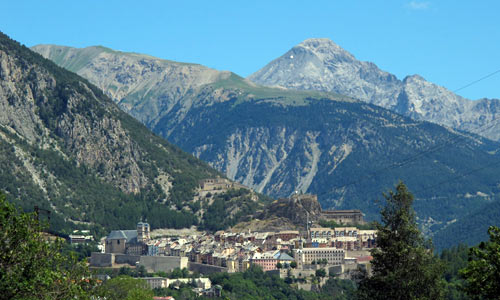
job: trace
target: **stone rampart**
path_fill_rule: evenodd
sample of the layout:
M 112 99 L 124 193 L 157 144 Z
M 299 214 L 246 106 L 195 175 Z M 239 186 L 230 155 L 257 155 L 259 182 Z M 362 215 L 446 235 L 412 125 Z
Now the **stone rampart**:
M 210 274 L 220 272 L 226 272 L 229 270 L 225 267 L 221 267 L 212 265 L 210 265 L 199 263 L 189 262 L 189 270 L 195 272 L 195 271 L 201 274 Z
M 144 266 L 148 272 L 156 272 L 160 271 L 169 272 L 177 268 L 182 269 L 188 267 L 188 257 L 168 256 L 141 256 L 140 258 L 139 265 Z

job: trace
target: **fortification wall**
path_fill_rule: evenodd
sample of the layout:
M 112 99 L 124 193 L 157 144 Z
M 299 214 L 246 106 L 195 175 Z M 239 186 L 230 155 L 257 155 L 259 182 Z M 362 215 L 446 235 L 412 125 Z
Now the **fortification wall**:
M 148 272 L 156 272 L 160 271 L 169 272 L 177 268 L 183 269 L 188 267 L 188 257 L 168 256 L 141 256 L 140 259 L 139 264 L 145 267 Z
M 111 267 L 114 261 L 114 254 L 110 253 L 91 252 L 91 256 L 90 261 L 90 266 L 95 267 Z
M 199 263 L 189 262 L 189 270 L 194 272 L 196 271 L 200 273 L 201 274 L 210 274 L 220 272 L 227 272 L 228 270 L 227 268 Z
M 115 258 L 114 263 L 119 264 L 128 264 L 132 266 L 135 266 L 140 259 L 140 256 L 138 255 L 120 254 L 115 254 Z

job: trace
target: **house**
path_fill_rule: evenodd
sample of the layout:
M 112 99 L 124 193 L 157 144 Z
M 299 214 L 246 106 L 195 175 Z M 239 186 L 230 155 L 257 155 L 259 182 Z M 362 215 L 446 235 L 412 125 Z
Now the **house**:
M 94 240 L 92 235 L 79 235 L 71 234 L 70 236 L 69 234 L 70 243 L 73 244 L 86 244 Z

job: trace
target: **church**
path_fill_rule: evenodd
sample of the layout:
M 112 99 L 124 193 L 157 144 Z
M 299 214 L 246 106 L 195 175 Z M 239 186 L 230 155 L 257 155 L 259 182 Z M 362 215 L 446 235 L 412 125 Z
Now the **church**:
M 105 238 L 105 253 L 116 253 L 134 255 L 142 255 L 147 253 L 147 246 L 146 242 L 150 240 L 150 226 L 148 223 L 140 222 L 137 225 L 136 230 L 117 230 L 111 231 L 109 235 Z

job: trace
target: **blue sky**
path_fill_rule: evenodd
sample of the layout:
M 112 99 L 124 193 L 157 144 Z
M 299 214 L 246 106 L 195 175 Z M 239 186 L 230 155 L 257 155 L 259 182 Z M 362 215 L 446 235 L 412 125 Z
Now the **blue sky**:
M 428 80 L 454 90 L 495 71 L 500 70 L 500 1 L 436 1 L 378 1 L 336 0 L 308 2 L 302 1 L 132 1 L 96 0 L 74 1 L 36 0 L 14 1 L 0 0 L 0 30 L 27 46 L 43 43 L 79 47 L 102 45 L 118 50 L 144 53 L 171 60 L 197 63 L 221 70 L 230 70 L 242 76 L 248 76 L 305 39 L 313 37 L 328 37 L 361 60 L 372 61 L 382 69 L 393 73 L 401 79 L 406 75 L 419 74 Z M 500 98 L 500 72 L 457 93 L 473 100 L 484 97 Z

